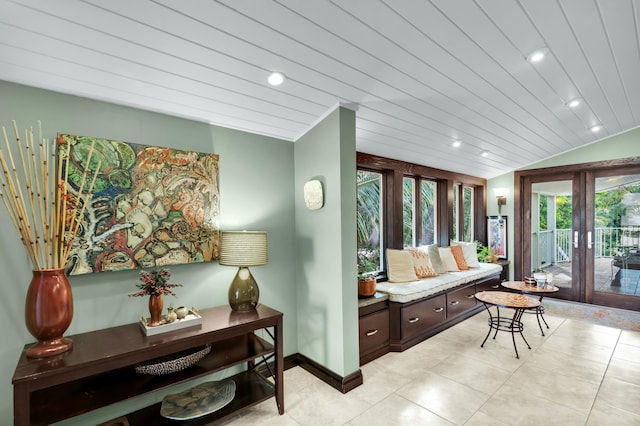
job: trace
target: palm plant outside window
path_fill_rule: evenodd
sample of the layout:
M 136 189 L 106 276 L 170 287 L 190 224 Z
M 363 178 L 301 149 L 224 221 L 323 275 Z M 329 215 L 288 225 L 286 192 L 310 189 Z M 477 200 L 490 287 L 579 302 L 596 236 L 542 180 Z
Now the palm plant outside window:
M 358 268 L 360 272 L 368 273 L 382 270 L 383 222 L 382 174 L 363 170 L 357 170 L 357 234 Z
M 437 226 L 436 217 L 436 182 L 423 180 L 421 183 L 421 202 L 422 224 L 421 236 L 420 240 L 421 244 L 431 244 L 436 242 L 436 224 Z
M 414 224 L 415 210 L 415 179 L 405 177 L 403 180 L 403 243 L 404 247 L 411 247 L 415 246 L 415 228 Z

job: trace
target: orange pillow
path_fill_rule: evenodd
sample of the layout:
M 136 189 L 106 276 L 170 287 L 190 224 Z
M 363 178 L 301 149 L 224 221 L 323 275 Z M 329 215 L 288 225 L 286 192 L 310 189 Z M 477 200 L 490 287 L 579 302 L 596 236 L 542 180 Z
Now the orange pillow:
M 460 270 L 468 270 L 470 269 L 465 259 L 463 251 L 462 246 L 456 245 L 451 245 L 450 248 L 457 265 Z

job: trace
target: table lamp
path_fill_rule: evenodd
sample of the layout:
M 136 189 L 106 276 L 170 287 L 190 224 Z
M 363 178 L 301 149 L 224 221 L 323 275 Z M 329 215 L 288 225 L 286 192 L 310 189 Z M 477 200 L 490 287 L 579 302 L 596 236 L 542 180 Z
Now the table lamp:
M 220 265 L 238 266 L 239 268 L 229 288 L 228 294 L 229 304 L 234 311 L 250 311 L 256 308 L 259 298 L 259 287 L 248 267 L 266 265 L 268 260 L 267 245 L 267 234 L 263 231 L 223 231 L 221 235 L 221 252 L 219 261 Z

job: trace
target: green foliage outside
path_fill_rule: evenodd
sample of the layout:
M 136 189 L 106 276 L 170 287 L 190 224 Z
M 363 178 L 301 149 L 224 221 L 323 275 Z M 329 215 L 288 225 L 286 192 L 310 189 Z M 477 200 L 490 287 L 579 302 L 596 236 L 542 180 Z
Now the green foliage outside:
M 629 185 L 615 188 L 611 190 L 595 193 L 595 226 L 599 228 L 614 228 L 621 227 L 621 219 L 625 214 L 625 208 L 621 203 L 623 196 L 628 193 L 640 193 L 640 185 Z M 556 229 L 572 229 L 572 196 L 556 196 Z M 547 230 L 547 196 L 541 194 L 540 199 L 540 230 Z
M 358 275 L 376 271 L 381 269 L 380 244 L 380 238 L 382 214 L 381 208 L 382 204 L 381 195 L 382 174 L 359 170 L 357 172 L 357 239 L 358 261 Z

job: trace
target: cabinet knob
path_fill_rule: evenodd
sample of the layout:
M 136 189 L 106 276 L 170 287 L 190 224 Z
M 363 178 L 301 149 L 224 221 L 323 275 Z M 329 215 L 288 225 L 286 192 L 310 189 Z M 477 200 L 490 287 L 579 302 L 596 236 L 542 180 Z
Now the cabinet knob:
M 376 329 L 366 332 L 366 336 L 372 336 L 378 333 L 378 331 L 379 330 Z
M 412 318 L 407 321 L 411 324 L 415 323 L 419 321 L 419 317 L 414 317 L 416 318 Z
M 451 300 L 450 305 L 455 305 L 459 304 L 459 301 L 455 300 L 453 301 L 452 302 Z
M 471 295 L 467 295 L 466 298 L 468 299 L 472 299 L 476 296 L 473 294 L 469 294 Z
M 433 312 L 439 313 L 445 310 L 444 309 L 443 307 L 442 307 L 438 307 L 440 308 L 436 308 L 432 309 L 435 311 Z

